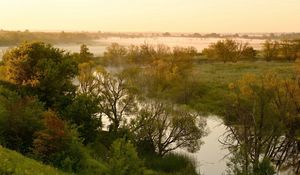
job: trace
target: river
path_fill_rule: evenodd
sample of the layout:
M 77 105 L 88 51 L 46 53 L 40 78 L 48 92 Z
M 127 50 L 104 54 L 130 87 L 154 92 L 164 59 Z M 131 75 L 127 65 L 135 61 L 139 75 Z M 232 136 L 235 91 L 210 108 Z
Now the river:
M 218 141 L 220 137 L 224 134 L 226 128 L 227 127 L 222 124 L 222 120 L 216 116 L 211 116 L 207 117 L 207 127 L 209 131 L 208 135 L 202 139 L 204 143 L 199 151 L 195 153 L 189 153 L 186 151 L 180 149 L 175 151 L 182 154 L 185 154 L 192 158 L 195 162 L 197 167 L 197 172 L 199 172 L 204 175 L 220 175 L 225 174 L 226 168 L 226 160 L 225 156 L 229 153 L 227 149 L 224 149 L 223 145 Z

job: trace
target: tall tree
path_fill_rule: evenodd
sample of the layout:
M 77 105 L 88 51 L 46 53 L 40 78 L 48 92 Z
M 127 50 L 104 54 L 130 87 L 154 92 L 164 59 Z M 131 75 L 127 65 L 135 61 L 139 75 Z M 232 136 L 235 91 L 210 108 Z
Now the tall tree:
M 57 107 L 65 105 L 66 101 L 71 98 L 75 91 L 75 87 L 72 83 L 72 79 L 76 76 L 78 71 L 77 64 L 69 53 L 65 53 L 65 51 L 55 48 L 51 45 L 40 42 L 25 42 L 17 47 L 9 50 L 4 54 L 3 59 L 6 72 L 4 73 L 9 81 L 19 86 L 26 86 L 32 89 L 30 93 L 38 96 L 40 100 L 46 104 L 46 107 Z
M 117 132 L 122 123 L 126 123 L 130 117 L 136 110 L 137 106 L 135 96 L 133 95 L 131 87 L 127 84 L 123 75 L 112 75 L 105 71 L 101 71 L 95 74 L 95 81 L 97 85 L 93 92 L 98 97 L 100 101 L 99 105 L 101 113 L 111 121 L 110 130 L 114 132 Z
M 79 54 L 80 58 L 80 62 L 88 62 L 92 60 L 93 54 L 90 52 L 88 47 L 86 46 L 88 45 L 82 44 L 80 47 L 80 52 Z
M 275 41 L 271 41 L 267 40 L 263 45 L 263 51 L 262 49 L 263 55 L 266 61 L 269 61 L 278 59 L 279 53 L 279 42 Z
M 228 107 L 225 113 L 225 123 L 228 127 L 228 131 L 225 139 L 225 143 L 233 153 L 239 157 L 239 172 L 247 174 L 255 173 L 261 171 L 261 166 L 264 161 L 271 161 L 279 170 L 284 167 L 293 167 L 298 174 L 300 169 L 298 142 L 299 143 L 298 135 L 299 131 L 296 126 L 300 124 L 299 111 L 299 88 L 294 81 L 280 80 L 273 73 L 269 73 L 261 77 L 257 77 L 253 75 L 248 75 L 235 84 L 231 84 L 230 87 L 233 91 L 232 99 L 227 104 Z

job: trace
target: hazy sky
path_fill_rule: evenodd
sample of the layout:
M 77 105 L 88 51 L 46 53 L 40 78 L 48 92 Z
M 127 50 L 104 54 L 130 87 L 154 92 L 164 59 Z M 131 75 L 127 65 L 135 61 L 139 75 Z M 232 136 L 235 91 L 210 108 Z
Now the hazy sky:
M 26 29 L 33 30 L 53 30 L 100 31 L 143 32 L 245 32 L 300 32 L 300 0 L 0 0 L 0 28 L 7 30 L 22 30 Z

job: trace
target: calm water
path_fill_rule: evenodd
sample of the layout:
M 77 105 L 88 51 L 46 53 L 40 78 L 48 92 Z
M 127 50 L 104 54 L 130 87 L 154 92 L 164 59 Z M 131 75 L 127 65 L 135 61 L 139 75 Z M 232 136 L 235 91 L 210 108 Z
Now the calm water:
M 209 116 L 207 119 L 207 126 L 209 130 L 209 133 L 205 138 L 201 139 L 205 142 L 204 143 L 199 151 L 195 153 L 189 153 L 183 150 L 177 150 L 176 152 L 185 154 L 195 160 L 197 167 L 197 171 L 200 172 L 205 175 L 220 175 L 225 174 L 226 166 L 226 160 L 225 156 L 229 153 L 227 149 L 223 149 L 223 148 L 222 144 L 218 141 L 219 139 L 225 131 L 226 127 L 222 124 L 222 120 L 215 116 Z

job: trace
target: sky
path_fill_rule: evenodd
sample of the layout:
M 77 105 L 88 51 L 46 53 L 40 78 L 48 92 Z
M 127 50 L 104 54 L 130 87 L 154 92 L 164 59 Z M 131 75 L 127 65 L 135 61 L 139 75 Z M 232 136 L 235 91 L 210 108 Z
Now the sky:
M 77 31 L 132 32 L 197 32 L 201 33 L 214 32 L 222 33 L 245 32 L 300 32 L 300 0 L 0 0 L 0 29 L 9 30 L 23 30 L 27 29 L 33 31 Z

